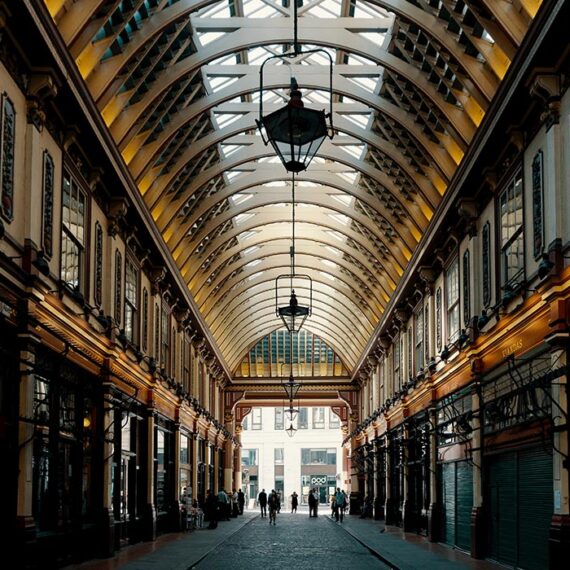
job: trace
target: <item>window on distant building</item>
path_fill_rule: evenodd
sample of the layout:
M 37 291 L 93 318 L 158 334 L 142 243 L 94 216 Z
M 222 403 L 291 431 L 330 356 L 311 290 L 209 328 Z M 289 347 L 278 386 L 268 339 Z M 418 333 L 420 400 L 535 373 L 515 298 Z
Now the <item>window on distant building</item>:
M 325 408 L 312 408 L 312 425 L 313 429 L 324 429 L 325 425 Z
M 275 448 L 274 451 L 274 463 L 277 465 L 282 465 L 284 462 L 284 448 Z
M 329 449 L 318 448 L 320 449 L 303 448 L 301 451 L 301 465 L 336 465 L 336 452 L 335 448 Z
M 334 413 L 332 409 L 329 409 L 329 428 L 332 429 L 338 429 L 340 426 L 340 420 L 338 416 Z
M 284 409 L 282 408 L 277 408 L 276 406 L 275 411 L 275 416 L 274 429 L 277 430 L 283 430 L 284 428 Z
M 298 420 L 298 429 L 308 429 L 308 408 L 301 408 L 299 409 Z
M 262 409 L 260 408 L 253 408 L 251 413 L 252 423 L 251 429 L 254 430 L 261 430 L 262 428 Z
M 257 465 L 257 449 L 242 449 L 241 458 L 241 464 L 245 466 L 253 466 Z

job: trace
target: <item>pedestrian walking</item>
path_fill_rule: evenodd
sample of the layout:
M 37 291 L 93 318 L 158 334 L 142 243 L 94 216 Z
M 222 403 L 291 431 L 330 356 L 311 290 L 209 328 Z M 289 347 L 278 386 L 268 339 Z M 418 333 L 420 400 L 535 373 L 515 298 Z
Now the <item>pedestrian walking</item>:
M 245 501 L 245 496 L 241 488 L 238 491 L 238 500 L 239 514 L 243 516 Z
M 258 496 L 258 502 L 260 507 L 261 513 L 261 517 L 266 517 L 267 515 L 267 494 L 263 488 L 262 490 Z
M 298 496 L 296 492 L 294 491 L 291 496 L 291 513 L 295 512 L 296 513 L 297 512 L 298 502 Z

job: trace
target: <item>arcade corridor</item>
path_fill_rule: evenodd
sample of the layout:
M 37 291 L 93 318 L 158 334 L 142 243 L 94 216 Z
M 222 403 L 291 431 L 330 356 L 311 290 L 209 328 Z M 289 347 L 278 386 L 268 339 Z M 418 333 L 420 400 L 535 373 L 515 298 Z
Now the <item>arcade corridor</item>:
M 184 570 L 191 564 L 184 551 L 209 553 L 198 568 L 229 568 L 286 567 L 294 552 L 303 568 L 425 568 L 445 562 L 469 568 L 504 567 L 526 570 L 567 570 L 570 541 L 570 0 L 0 0 L 0 488 L 3 494 L 0 529 L 6 559 L 17 560 L 17 570 L 112 565 L 134 553 L 171 558 Z M 274 530 L 256 519 L 222 521 L 216 531 L 185 532 L 187 520 L 219 502 L 251 506 L 265 487 L 307 505 L 347 499 L 350 512 L 345 526 L 283 514 Z

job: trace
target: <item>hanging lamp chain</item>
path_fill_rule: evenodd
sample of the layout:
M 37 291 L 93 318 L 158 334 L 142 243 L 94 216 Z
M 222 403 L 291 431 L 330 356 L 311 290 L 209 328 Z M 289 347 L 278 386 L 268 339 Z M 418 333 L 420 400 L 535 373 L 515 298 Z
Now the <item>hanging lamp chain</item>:
M 297 55 L 300 53 L 300 50 L 298 42 L 298 0 L 292 0 L 294 3 L 294 54 Z

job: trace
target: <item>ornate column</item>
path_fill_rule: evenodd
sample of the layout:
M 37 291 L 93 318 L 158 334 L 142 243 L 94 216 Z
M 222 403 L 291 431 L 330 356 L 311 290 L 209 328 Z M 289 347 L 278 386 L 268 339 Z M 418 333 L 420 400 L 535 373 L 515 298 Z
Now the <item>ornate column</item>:
M 113 384 L 109 376 L 109 368 L 106 364 L 101 371 L 101 379 L 103 395 L 103 399 L 99 414 L 96 419 L 97 423 L 95 428 L 97 436 L 95 442 L 94 458 L 100 466 L 101 476 L 101 507 L 99 524 L 100 528 L 99 539 L 101 556 L 112 557 L 115 551 L 115 525 L 113 508 L 112 485 L 112 479 L 114 452 L 114 408 L 112 404 L 113 394 Z
M 409 455 L 409 441 L 410 433 L 409 426 L 405 423 L 403 427 L 402 434 L 401 450 L 402 456 L 402 468 L 401 472 L 403 496 L 402 497 L 402 514 L 403 530 L 407 532 L 416 529 L 416 522 L 414 512 L 415 505 L 411 504 L 409 489 L 409 467 L 408 463 Z
M 220 491 L 219 486 L 219 480 L 218 476 L 219 470 L 219 455 L 217 443 L 217 438 L 216 440 L 216 444 L 213 448 L 214 452 L 213 451 L 214 456 L 213 482 L 210 482 L 215 494 L 216 494 Z M 225 489 L 226 491 L 231 492 L 231 487 L 229 490 Z
M 382 488 L 384 484 L 384 480 L 382 475 L 382 449 L 380 444 L 380 440 L 377 436 L 373 443 L 374 447 L 374 516 L 375 520 L 380 520 L 384 518 L 384 508 Z
M 198 499 L 198 473 L 199 469 L 198 460 L 198 449 L 199 443 L 198 439 L 197 428 L 195 427 L 192 434 L 191 455 L 191 480 L 192 498 L 193 500 Z M 205 499 L 202 496 L 200 499 L 201 500 Z
M 433 407 L 428 410 L 430 431 L 429 436 L 429 473 L 430 505 L 428 513 L 428 537 L 431 542 L 438 542 L 440 535 L 441 513 L 440 499 L 438 490 L 437 471 L 437 410 Z
M 236 424 L 235 429 L 235 437 L 237 442 L 234 448 L 233 459 L 233 472 L 234 474 L 233 479 L 234 483 L 233 487 L 240 488 L 242 485 L 241 456 L 241 442 L 242 424 Z M 249 493 L 249 488 L 246 492 Z
M 486 532 L 484 514 L 483 489 L 483 453 L 484 439 L 483 435 L 484 423 L 483 413 L 484 414 L 481 385 L 478 379 L 474 379 L 473 385 L 472 402 L 472 407 L 473 417 L 471 421 L 472 430 L 473 492 L 473 505 L 471 515 L 471 556 L 474 558 L 484 558 L 486 553 Z M 472 364 L 472 370 L 476 370 L 477 365 L 475 360 Z
M 241 487 L 241 481 L 239 482 L 239 486 L 235 485 L 233 481 L 233 455 L 234 453 L 232 441 L 229 437 L 224 442 L 224 448 L 225 452 L 224 455 L 224 487 L 227 489 L 234 489 L 239 490 Z M 230 434 L 234 432 L 233 425 L 233 414 L 226 412 L 224 418 L 225 427 Z
M 174 439 L 174 457 L 173 466 L 174 472 L 172 478 L 174 489 L 174 498 L 172 508 L 172 526 L 174 531 L 178 531 L 182 530 L 181 508 L 180 483 L 180 457 L 181 441 L 180 422 L 178 417 L 174 427 L 173 435 Z
M 145 495 L 145 506 L 142 515 L 142 536 L 143 540 L 155 540 L 157 535 L 157 516 L 156 507 L 154 503 L 154 488 L 155 484 L 154 477 L 155 466 L 154 461 L 155 439 L 155 410 L 152 403 L 147 409 L 147 415 L 144 428 L 143 448 L 142 453 L 142 465 L 145 470 L 145 485 L 142 491 Z
M 20 378 L 19 391 L 19 418 L 28 418 L 33 421 L 18 421 L 19 462 L 17 504 L 17 529 L 20 541 L 24 544 L 34 539 L 36 529 L 32 510 L 33 494 L 33 468 L 34 436 L 34 396 L 35 380 L 34 371 L 36 360 L 36 349 L 40 341 L 39 337 L 28 331 L 17 334 L 20 346 L 19 355 L 20 362 L 19 367 Z
M 385 447 L 386 451 L 385 456 L 385 506 L 384 510 L 385 514 L 385 524 L 393 525 L 396 521 L 395 512 L 395 507 L 391 491 L 392 487 L 391 483 L 392 473 L 392 460 L 393 462 L 392 451 L 393 448 L 391 435 L 388 431 L 385 435 Z

